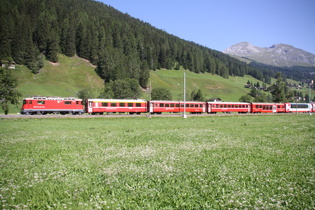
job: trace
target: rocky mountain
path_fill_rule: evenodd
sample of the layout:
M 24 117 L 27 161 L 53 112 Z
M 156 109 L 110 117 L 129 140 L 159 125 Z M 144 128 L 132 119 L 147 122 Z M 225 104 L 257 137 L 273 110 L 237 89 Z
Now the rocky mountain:
M 255 46 L 250 43 L 246 42 L 241 42 L 230 47 L 224 50 L 223 52 L 230 55 L 245 58 L 254 61 L 269 65 L 280 66 L 315 66 L 315 55 L 305 51 L 286 44 L 275 44 L 270 47 L 259 47 Z

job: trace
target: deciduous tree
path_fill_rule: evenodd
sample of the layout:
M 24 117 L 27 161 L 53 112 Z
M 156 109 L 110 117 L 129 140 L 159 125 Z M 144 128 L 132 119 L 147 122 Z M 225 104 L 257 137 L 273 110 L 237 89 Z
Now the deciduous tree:
M 3 110 L 6 115 L 9 113 L 9 104 L 12 104 L 17 105 L 18 103 L 19 98 L 21 95 L 21 94 L 16 88 L 18 84 L 16 78 L 14 78 L 12 74 L 10 69 L 0 67 L 0 103 Z
M 154 88 L 151 93 L 151 99 L 154 100 L 172 100 L 172 96 L 170 90 L 169 90 L 165 88 Z

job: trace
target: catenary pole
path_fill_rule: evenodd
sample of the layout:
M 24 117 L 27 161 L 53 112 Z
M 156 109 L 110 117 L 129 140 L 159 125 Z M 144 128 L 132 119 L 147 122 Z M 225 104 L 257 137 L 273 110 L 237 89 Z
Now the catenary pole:
M 186 74 L 184 71 L 184 109 L 183 118 L 187 118 L 186 111 Z

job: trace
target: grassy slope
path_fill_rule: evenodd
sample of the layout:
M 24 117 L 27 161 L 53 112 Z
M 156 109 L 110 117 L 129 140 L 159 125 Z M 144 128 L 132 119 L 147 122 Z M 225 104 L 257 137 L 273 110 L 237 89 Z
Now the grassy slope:
M 20 84 L 18 88 L 24 97 L 37 96 L 54 96 L 67 97 L 72 96 L 76 97 L 76 93 L 83 88 L 93 88 L 95 96 L 98 96 L 103 86 L 103 81 L 99 78 L 95 72 L 95 66 L 93 66 L 87 61 L 76 56 L 71 58 L 59 54 L 59 63 L 55 64 L 45 61 L 44 67 L 39 74 L 35 75 L 30 72 L 25 66 L 18 66 L 14 73 Z M 197 74 L 187 71 L 186 72 L 186 87 L 187 101 L 193 90 L 201 89 L 205 97 L 208 98 L 218 97 L 225 101 L 238 101 L 240 97 L 251 90 L 244 88 L 244 84 L 249 80 L 256 84 L 258 80 L 257 80 L 250 76 L 240 77 L 230 77 L 229 79 L 225 79 L 217 75 L 213 75 L 208 73 L 202 74 Z M 179 70 L 159 70 L 150 72 L 150 80 L 153 88 L 164 87 L 172 91 L 173 100 L 183 100 L 183 77 L 184 69 Z M 10 108 L 10 113 L 19 113 L 20 105 L 18 107 L 12 106 Z M 150 99 L 149 92 L 144 91 L 141 98 Z M 309 91 L 305 88 L 301 90 L 305 95 Z M 312 91 L 311 96 L 315 95 L 315 91 Z M 3 113 L 1 109 L 0 107 L 0 113 Z M 261 81 L 258 82 L 262 85 Z
M 229 79 L 225 79 L 217 75 L 213 75 L 208 73 L 202 74 L 197 74 L 190 72 L 186 71 L 186 93 L 188 98 L 191 92 L 200 88 L 206 98 L 218 97 L 225 101 L 238 101 L 241 96 L 249 92 L 249 89 L 244 88 L 244 84 L 249 80 L 253 82 L 257 83 L 257 80 L 249 76 L 241 77 L 230 77 Z M 183 76 L 183 70 L 178 71 L 174 70 L 160 70 L 158 71 L 152 71 L 150 79 L 152 82 L 152 88 L 162 87 L 166 87 L 172 91 L 173 99 L 176 100 L 183 99 L 183 83 L 184 85 Z
M 69 96 L 77 97 L 77 92 L 82 89 L 87 88 L 92 88 L 96 96 L 103 87 L 103 81 L 95 72 L 95 66 L 93 66 L 87 61 L 83 59 L 76 56 L 70 58 L 63 55 L 59 55 L 59 63 L 54 64 L 47 61 L 45 61 L 44 67 L 39 74 L 35 75 L 30 72 L 26 67 L 22 66 L 17 66 L 17 70 L 14 71 L 14 75 L 18 78 L 19 86 L 18 88 L 21 93 L 23 98 L 33 96 L 48 96 L 71 97 Z M 10 113 L 17 113 L 20 108 L 20 104 L 18 107 L 10 106 Z M 0 107 L 1 114 L 3 113 Z
M 20 84 L 19 89 L 22 93 L 23 97 L 30 96 L 62 96 L 60 97 L 75 96 L 76 98 L 76 94 L 80 89 L 87 88 L 91 88 L 97 92 L 103 87 L 103 82 L 94 71 L 95 67 L 94 67 L 88 62 L 83 59 L 76 57 L 69 58 L 61 55 L 59 57 L 59 63 L 55 64 L 46 61 L 44 67 L 39 74 L 35 75 L 31 74 L 28 70 L 22 67 L 16 73 L 19 79 Z

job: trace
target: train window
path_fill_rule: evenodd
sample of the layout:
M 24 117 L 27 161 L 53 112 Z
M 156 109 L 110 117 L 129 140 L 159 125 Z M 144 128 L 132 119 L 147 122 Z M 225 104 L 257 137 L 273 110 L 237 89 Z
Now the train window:
M 219 105 L 216 105 L 216 108 L 219 108 Z
M 194 107 L 194 104 L 190 104 L 190 107 Z
M 179 105 L 182 107 L 184 107 L 184 104 Z
M 141 107 L 141 103 L 136 103 L 136 107 Z
M 170 107 L 174 107 L 174 104 L 170 104 Z
M 71 105 L 71 101 L 65 101 L 64 104 L 67 105 Z
M 169 107 L 170 104 L 165 104 L 165 107 Z
M 179 104 L 176 104 L 176 107 L 179 107 Z
M 128 103 L 128 107 L 133 107 L 133 103 Z
M 259 108 L 263 108 L 263 106 L 261 104 Z
M 164 103 L 162 103 L 161 102 L 160 107 L 164 107 Z
M 189 107 L 189 104 L 186 104 L 186 107 Z
M 294 109 L 300 108 L 304 108 L 305 109 L 309 108 L 308 105 L 309 104 L 291 104 L 291 108 L 293 109 L 296 108 Z
M 102 103 L 103 108 L 104 107 L 108 107 L 108 103 L 106 102 L 104 103 Z
M 37 104 L 45 104 L 45 101 L 37 101 Z
M 229 109 L 231 105 L 228 105 L 228 107 Z
M 226 106 L 228 105 L 224 105 L 224 108 L 228 107 Z
M 116 107 L 116 105 L 118 104 L 114 103 L 109 104 L 112 106 L 110 107 Z
M 200 104 L 200 108 L 204 107 L 203 106 L 203 104 Z
M 195 107 L 198 107 L 198 104 L 195 104 Z
M 121 107 L 125 107 L 125 103 L 119 103 L 120 108 Z

